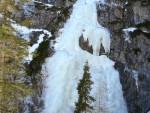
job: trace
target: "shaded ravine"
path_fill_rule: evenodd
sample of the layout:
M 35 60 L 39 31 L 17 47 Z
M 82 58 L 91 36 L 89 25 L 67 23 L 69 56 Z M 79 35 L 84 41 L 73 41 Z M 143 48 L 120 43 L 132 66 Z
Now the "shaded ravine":
M 110 36 L 108 30 L 100 25 L 97 20 L 96 1 L 94 0 L 77 0 L 73 7 L 73 11 L 70 17 L 67 21 L 63 29 L 60 29 L 60 36 L 56 40 L 57 43 L 54 45 L 56 53 L 51 57 L 47 58 L 45 64 L 46 72 L 48 76 L 45 80 L 45 84 L 46 88 L 43 91 L 44 108 L 43 113 L 73 113 L 75 107 L 75 103 L 78 99 L 77 89 L 76 88 L 79 81 L 82 77 L 83 73 L 83 69 L 84 63 L 88 60 L 93 83 L 91 94 L 96 100 L 93 104 L 94 109 L 91 113 L 127 113 L 126 105 L 123 98 L 122 89 L 120 84 L 118 72 L 114 68 L 114 62 L 110 60 L 107 56 L 103 55 L 99 56 L 100 48 L 102 44 L 106 53 L 110 51 Z M 93 50 L 93 55 L 81 49 L 79 45 L 79 39 L 82 35 L 83 39 L 84 37 L 84 41 L 88 41 L 90 46 L 92 46 Z

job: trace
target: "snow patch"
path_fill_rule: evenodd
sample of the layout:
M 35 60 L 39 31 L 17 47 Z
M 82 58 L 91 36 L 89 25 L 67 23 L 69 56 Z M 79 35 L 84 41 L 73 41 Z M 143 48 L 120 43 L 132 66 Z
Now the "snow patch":
M 116 7 L 121 6 L 121 5 L 114 2 L 111 2 L 110 6 L 112 7 Z
M 33 54 L 35 51 L 39 46 L 39 44 L 43 42 L 43 39 L 45 35 L 43 34 L 42 33 L 39 37 L 39 38 L 37 42 L 37 43 L 32 46 L 30 46 L 28 47 L 28 51 L 29 55 L 25 58 L 25 61 L 29 61 L 28 62 L 32 61 L 33 57 Z
M 46 33 L 48 36 L 49 37 L 53 36 L 50 34 L 52 33 L 48 31 L 43 29 L 31 29 L 33 28 L 30 29 L 25 26 L 21 26 L 21 25 L 14 23 L 16 24 L 13 23 L 11 24 L 12 26 L 16 31 L 17 32 L 21 35 L 23 35 L 21 37 L 28 41 L 30 40 L 29 35 L 30 37 L 30 33 L 34 32 L 32 31 L 38 32 L 39 31 L 43 31 L 45 35 Z
M 11 19 L 8 20 L 11 22 L 11 26 L 15 29 L 17 33 L 21 35 L 21 38 L 26 39 L 24 40 L 30 41 L 30 34 L 33 32 L 38 32 L 42 31 L 43 33 L 44 34 L 40 34 L 38 38 L 39 38 L 36 44 L 33 45 L 28 47 L 28 55 L 29 56 L 25 57 L 24 61 L 25 60 L 24 62 L 28 62 L 29 64 L 30 60 L 31 62 L 33 58 L 33 54 L 38 47 L 39 47 L 40 43 L 44 42 L 43 41 L 44 36 L 46 36 L 47 35 L 49 39 L 52 35 L 51 36 L 51 32 L 48 31 L 43 29 L 34 29 L 32 28 L 30 29 L 25 26 L 22 26 L 18 24 L 16 24 L 16 22 Z
M 137 28 L 131 27 L 130 28 L 124 29 L 123 29 L 125 41 L 129 42 L 130 43 L 131 42 L 129 32 L 135 32 L 133 31 L 137 30 Z
M 124 29 L 123 30 L 123 31 L 134 32 L 136 29 L 137 31 L 137 28 L 131 27 L 130 28 Z
M 29 41 L 29 38 L 31 31 L 29 30 L 30 29 L 24 26 L 21 26 L 17 24 L 11 24 L 14 29 L 15 27 L 16 32 L 20 33 L 22 36 L 21 37 L 28 41 Z
M 144 33 L 150 33 L 150 31 L 146 30 L 143 30 Z
M 45 6 L 50 8 L 54 6 L 51 4 L 46 4 L 42 2 L 36 1 L 33 2 L 36 3 L 37 3 Z
M 127 2 L 126 0 L 125 5 L 129 4 L 128 0 Z
M 51 8 L 53 5 L 51 4 L 46 4 L 44 5 Z

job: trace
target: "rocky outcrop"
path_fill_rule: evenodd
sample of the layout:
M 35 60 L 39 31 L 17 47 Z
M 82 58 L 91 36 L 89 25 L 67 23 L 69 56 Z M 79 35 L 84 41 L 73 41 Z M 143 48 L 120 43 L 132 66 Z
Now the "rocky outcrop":
M 119 71 L 120 75 L 120 79 L 123 89 L 124 95 L 127 105 L 129 113 L 147 113 L 150 109 L 150 87 L 149 89 L 150 83 L 150 70 L 150 59 L 149 61 L 150 53 L 150 48 L 149 50 L 150 44 L 150 2 L 145 0 L 139 1 L 128 1 L 128 2 L 124 0 L 113 0 L 111 1 L 107 0 L 106 4 L 103 5 L 99 4 L 98 7 L 99 21 L 102 25 L 107 27 L 110 30 L 112 42 L 111 45 L 111 51 L 109 57 L 116 62 L 115 68 Z M 128 33 L 130 39 L 127 41 L 124 39 L 127 37 L 123 31 L 123 29 L 127 28 L 131 28 L 129 27 L 134 27 L 137 29 L 132 32 L 130 30 Z

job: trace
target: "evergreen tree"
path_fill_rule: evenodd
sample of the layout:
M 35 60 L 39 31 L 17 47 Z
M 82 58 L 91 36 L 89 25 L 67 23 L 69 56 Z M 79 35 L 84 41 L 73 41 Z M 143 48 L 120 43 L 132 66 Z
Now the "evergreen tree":
M 90 97 L 91 85 L 94 83 L 90 80 L 91 78 L 89 71 L 89 68 L 88 63 L 87 61 L 84 67 L 84 72 L 83 77 L 80 81 L 77 88 L 79 96 L 78 101 L 76 104 L 76 108 L 74 112 L 75 113 L 79 113 L 83 112 L 86 113 L 91 111 L 89 110 L 93 110 L 93 107 L 89 104 L 93 101 L 95 101 L 95 100 L 91 95 Z

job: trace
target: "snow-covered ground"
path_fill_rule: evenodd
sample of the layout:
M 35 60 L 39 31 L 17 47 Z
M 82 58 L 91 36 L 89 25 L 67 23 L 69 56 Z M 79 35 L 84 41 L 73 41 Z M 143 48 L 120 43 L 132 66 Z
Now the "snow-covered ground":
M 108 30 L 100 25 L 97 20 L 96 0 L 77 0 L 73 7 L 73 11 L 66 23 L 64 27 L 60 30 L 61 32 L 60 36 L 57 38 L 56 42 L 58 42 L 54 45 L 56 53 L 53 56 L 46 59 L 46 63 L 43 67 L 46 72 L 48 77 L 45 79 L 44 83 L 46 87 L 43 91 L 44 92 L 42 97 L 44 101 L 44 107 L 43 113 L 73 113 L 75 108 L 75 103 L 78 100 L 77 85 L 83 74 L 83 68 L 86 61 L 88 61 L 92 78 L 94 84 L 92 87 L 91 95 L 97 100 L 91 104 L 95 107 L 92 113 L 127 113 L 127 109 L 124 100 L 121 86 L 118 73 L 114 68 L 114 62 L 110 60 L 107 56 L 103 55 L 99 56 L 100 47 L 103 46 L 105 50 L 105 52 L 109 52 L 110 48 L 110 35 Z M 85 41 L 88 40 L 90 45 L 93 47 L 93 54 L 91 54 L 86 51 L 82 50 L 79 46 L 79 39 L 82 34 Z

